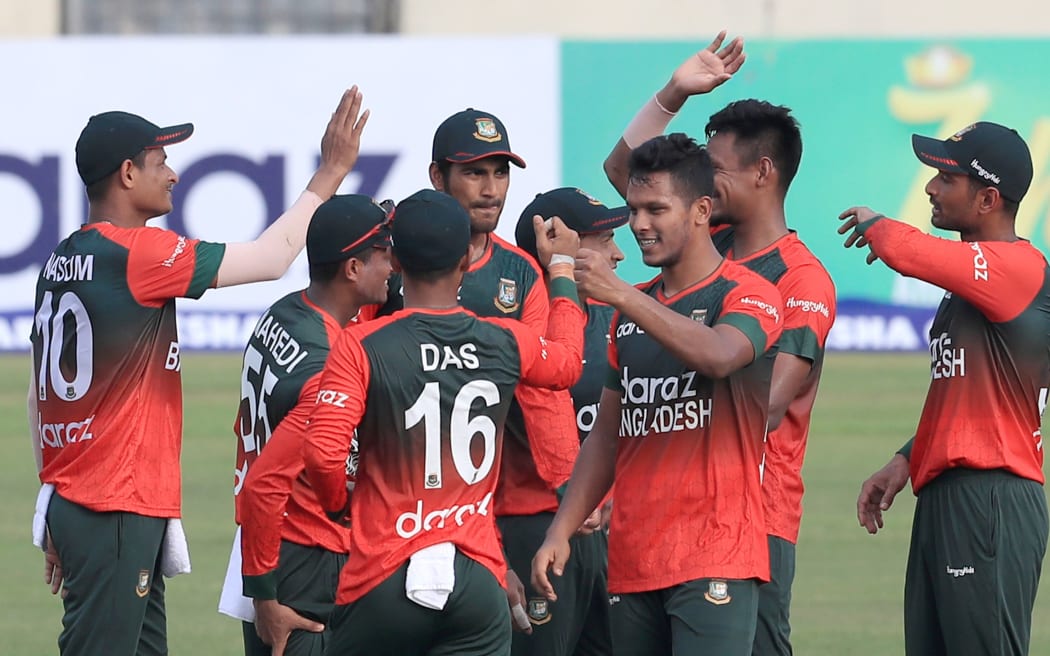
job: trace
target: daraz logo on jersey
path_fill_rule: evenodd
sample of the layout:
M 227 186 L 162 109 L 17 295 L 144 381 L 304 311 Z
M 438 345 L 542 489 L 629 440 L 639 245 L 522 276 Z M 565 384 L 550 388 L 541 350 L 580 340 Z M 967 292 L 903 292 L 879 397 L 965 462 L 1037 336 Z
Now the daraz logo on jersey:
M 395 530 L 400 537 L 407 540 L 423 532 L 427 532 L 446 528 L 446 522 L 454 522 L 456 526 L 463 526 L 465 521 L 468 516 L 478 515 L 487 516 L 493 494 L 490 490 L 479 502 L 462 505 L 454 505 L 448 508 L 439 509 L 424 513 L 424 503 L 422 499 L 417 499 L 415 510 L 402 513 L 395 522 Z
M 710 423 L 713 412 L 713 401 L 709 398 L 701 398 L 695 385 L 696 371 L 686 371 L 679 376 L 657 377 L 631 377 L 628 366 L 624 366 L 621 375 L 622 401 L 620 437 L 646 436 L 650 433 L 669 433 L 684 430 L 693 430 L 706 427 Z

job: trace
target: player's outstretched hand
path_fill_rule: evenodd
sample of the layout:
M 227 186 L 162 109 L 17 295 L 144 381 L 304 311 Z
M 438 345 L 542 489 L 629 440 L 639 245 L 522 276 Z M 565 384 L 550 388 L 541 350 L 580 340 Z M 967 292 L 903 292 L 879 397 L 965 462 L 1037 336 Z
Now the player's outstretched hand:
M 862 485 L 857 504 L 857 514 L 860 525 L 873 535 L 884 526 L 882 513 L 890 508 L 896 495 L 902 490 L 909 480 L 909 462 L 905 457 L 899 454 L 895 454 L 888 464 L 868 478 Z
M 557 596 L 549 578 L 548 571 L 556 576 L 562 576 L 565 565 L 569 557 L 571 549 L 567 540 L 552 540 L 549 536 L 544 541 L 533 558 L 532 565 L 532 588 L 553 602 L 557 600 Z
M 355 165 L 358 158 L 362 134 L 370 114 L 369 110 L 361 111 L 363 97 L 357 86 L 355 85 L 344 92 L 337 107 L 331 116 L 321 141 L 321 164 L 307 188 L 325 200 L 334 194 L 343 179 Z
M 303 630 L 318 633 L 324 630 L 324 625 L 300 615 L 293 609 L 280 603 L 276 600 L 261 600 L 257 599 L 253 601 L 256 613 L 255 628 L 260 639 L 272 648 L 272 656 L 283 656 L 290 635 L 293 630 Z
M 60 560 L 52 540 L 49 531 L 46 536 L 47 547 L 45 551 L 44 582 L 50 586 L 51 595 L 57 594 L 61 589 L 61 595 L 64 599 L 67 595 L 68 591 L 63 588 L 64 576 Z
M 610 266 L 607 257 L 593 250 L 582 248 L 577 251 L 574 272 L 574 276 L 581 294 L 600 302 L 615 306 L 619 293 L 630 286 L 618 277 Z
M 855 247 L 860 248 L 868 246 L 869 242 L 863 235 L 861 227 L 876 219 L 885 217 L 867 207 L 855 206 L 846 210 L 839 215 L 839 219 L 843 222 L 838 229 L 839 234 L 848 234 L 844 243 L 845 248 Z M 877 255 L 870 251 L 865 261 L 870 265 L 878 259 Z
M 729 80 L 741 67 L 746 59 L 743 39 L 738 36 L 723 46 L 727 33 L 723 29 L 707 47 L 693 54 L 674 71 L 671 78 L 671 84 L 682 102 L 689 96 L 707 93 Z
M 532 626 L 524 607 L 526 600 L 526 595 L 523 583 L 517 575 L 512 569 L 508 568 L 507 573 L 507 587 L 506 591 L 511 614 L 512 626 L 513 630 L 528 634 L 532 634 Z

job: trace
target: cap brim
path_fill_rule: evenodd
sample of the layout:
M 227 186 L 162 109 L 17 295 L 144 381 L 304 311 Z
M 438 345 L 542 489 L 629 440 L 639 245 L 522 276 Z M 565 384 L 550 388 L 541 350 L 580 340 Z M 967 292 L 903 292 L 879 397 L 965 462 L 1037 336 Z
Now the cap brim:
M 162 128 L 155 138 L 152 144 L 148 145 L 147 148 L 153 148 L 162 147 L 184 141 L 190 137 L 194 131 L 194 127 L 192 123 L 183 124 Z
M 961 167 L 957 160 L 949 153 L 943 141 L 913 133 L 912 138 L 913 150 L 918 159 L 925 164 L 938 170 L 964 174 L 969 174 L 968 170 Z
M 526 168 L 526 163 L 521 157 L 509 151 L 492 151 L 479 154 L 462 154 L 450 155 L 445 158 L 446 161 L 463 164 L 473 162 L 492 157 L 506 157 L 517 166 L 520 168 Z
M 620 206 L 622 207 L 609 208 L 601 217 L 597 217 L 586 230 L 581 231 L 583 234 L 601 232 L 617 228 L 626 224 L 629 219 L 629 210 L 627 206 Z

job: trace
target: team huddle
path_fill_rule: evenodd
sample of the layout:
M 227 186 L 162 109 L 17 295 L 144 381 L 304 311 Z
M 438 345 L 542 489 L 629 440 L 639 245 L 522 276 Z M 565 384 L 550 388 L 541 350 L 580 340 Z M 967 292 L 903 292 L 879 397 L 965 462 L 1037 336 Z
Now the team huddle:
M 394 202 L 335 192 L 356 162 L 368 117 L 356 86 L 344 93 L 322 136 L 320 165 L 298 200 L 253 242 L 214 244 L 145 225 L 170 211 L 176 173 L 167 165 L 165 148 L 191 137 L 192 124 L 161 128 L 132 113 L 109 112 L 91 117 L 75 148 L 89 203 L 89 222 L 60 243 L 38 277 L 28 412 L 40 481 L 33 541 L 45 551 L 45 580 L 63 599 L 62 654 L 167 654 L 164 578 L 190 570 L 180 515 L 182 401 L 175 298 L 199 298 L 207 289 L 280 278 L 305 247 L 310 284 L 275 301 L 259 319 L 244 350 L 234 466 L 236 529 L 218 610 L 241 621 L 245 654 L 600 656 L 679 654 L 791 655 L 790 603 L 803 501 L 802 464 L 836 300 L 833 280 L 785 219 L 785 199 L 802 157 L 800 125 L 788 108 L 756 99 L 735 100 L 710 116 L 702 140 L 664 131 L 686 101 L 727 83 L 745 62 L 743 40 L 720 36 L 686 60 L 639 110 L 603 164 L 626 205 L 609 207 L 572 185 L 539 193 L 519 214 L 513 244 L 496 235 L 513 167 L 525 168 L 497 115 L 471 108 L 450 116 L 435 129 L 428 188 Z M 1016 132 L 995 123 L 976 123 L 943 140 L 914 136 L 914 151 L 936 173 L 927 185 L 934 227 L 959 233 L 959 242 L 935 237 L 861 206 L 839 215 L 847 247 L 867 247 L 868 259 L 946 290 L 931 330 L 931 385 L 915 434 L 884 467 L 863 483 L 857 518 L 871 534 L 908 481 L 918 497 L 904 596 L 906 654 L 1028 654 L 1031 618 L 1048 531 L 1039 428 L 1050 382 L 1050 269 L 1043 255 L 1014 232 L 1014 217 L 1034 175 L 1028 147 Z M 628 223 L 642 261 L 659 272 L 636 286 L 618 277 L 615 231 Z

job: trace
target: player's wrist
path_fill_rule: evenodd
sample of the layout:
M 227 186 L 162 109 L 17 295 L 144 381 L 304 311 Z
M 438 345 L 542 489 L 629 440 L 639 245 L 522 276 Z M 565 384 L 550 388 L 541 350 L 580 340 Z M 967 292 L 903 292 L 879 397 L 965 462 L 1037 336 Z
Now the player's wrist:
M 658 103 L 655 93 L 640 109 L 625 129 L 622 138 L 624 142 L 629 148 L 633 149 L 652 138 L 662 135 L 676 113 Z
M 575 303 L 579 304 L 579 297 L 575 281 L 573 277 L 573 270 L 569 267 L 566 274 L 551 272 L 549 287 L 549 292 L 552 302 L 558 298 L 565 298 Z M 558 265 L 563 268 L 566 265 Z

